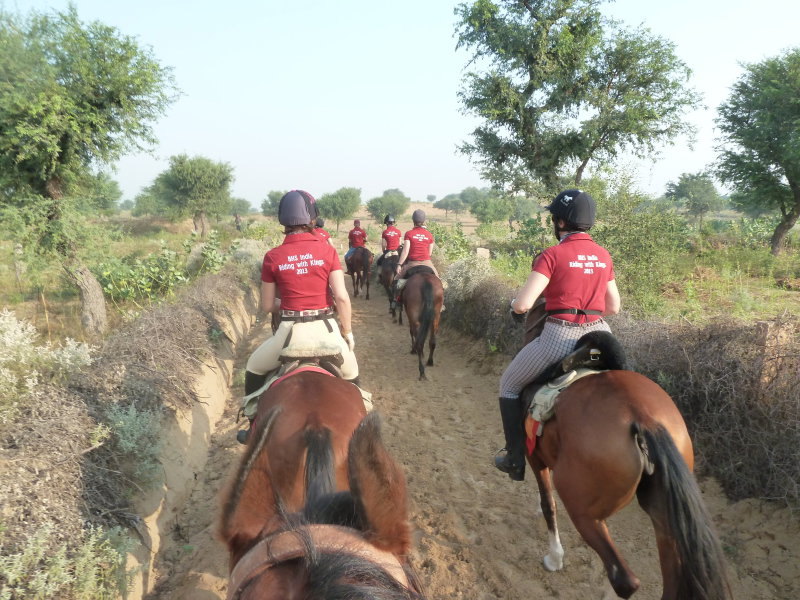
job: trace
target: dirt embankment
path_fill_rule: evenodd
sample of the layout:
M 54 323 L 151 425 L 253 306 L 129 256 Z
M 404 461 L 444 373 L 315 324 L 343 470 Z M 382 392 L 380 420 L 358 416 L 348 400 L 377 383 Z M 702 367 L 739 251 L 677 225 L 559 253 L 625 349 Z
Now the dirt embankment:
M 533 477 L 519 485 L 491 467 L 492 454 L 503 444 L 496 403 L 498 377 L 506 359 L 488 354 L 481 345 L 452 332 L 441 332 L 434 367 L 428 369 L 429 382 L 418 382 L 416 358 L 408 355 L 408 329 L 391 323 L 383 295 L 376 290 L 372 300 L 354 300 L 354 328 L 363 385 L 374 393 L 375 404 L 384 416 L 386 443 L 406 469 L 412 502 L 412 518 L 416 532 L 412 561 L 427 586 L 429 598 L 493 599 L 546 598 L 577 600 L 614 598 L 599 559 L 580 539 L 562 509 L 559 527 L 566 553 L 564 571 L 548 574 L 540 563 L 548 541 Z M 203 444 L 186 446 L 183 466 L 177 469 L 192 489 L 184 504 L 159 523 L 166 526 L 154 570 L 156 589 L 145 598 L 208 600 L 225 598 L 228 571 L 226 550 L 213 538 L 218 494 L 242 450 L 235 440 L 235 416 L 242 390 L 210 385 L 203 395 L 220 394 L 221 417 L 202 440 L 210 439 L 207 451 Z M 702 483 L 704 495 L 728 553 L 734 597 L 743 600 L 793 600 L 800 596 L 800 525 L 786 512 L 752 500 L 730 504 L 711 480 Z M 634 503 L 610 521 L 611 534 L 643 584 L 636 599 L 651 600 L 661 598 L 660 572 L 649 518 Z M 237 351 L 234 368 L 241 369 L 249 353 L 269 332 L 259 323 Z M 230 372 L 219 372 L 222 381 L 229 381 Z

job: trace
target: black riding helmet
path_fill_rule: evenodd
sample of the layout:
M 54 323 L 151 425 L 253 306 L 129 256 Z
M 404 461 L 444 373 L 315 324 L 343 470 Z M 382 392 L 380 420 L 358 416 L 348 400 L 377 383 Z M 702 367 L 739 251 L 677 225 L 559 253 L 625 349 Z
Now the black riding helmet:
M 385 219 L 384 220 L 384 224 L 387 225 L 395 223 L 395 218 L 391 215 L 386 215 Z
M 303 190 L 292 190 L 284 195 L 280 200 L 278 209 L 279 223 L 285 226 L 308 225 L 314 222 L 318 215 L 315 199 L 311 194 Z
M 580 229 L 587 230 L 595 224 L 596 207 L 594 199 L 586 192 L 576 189 L 571 189 L 560 192 L 547 208 L 554 217 L 562 219 L 570 225 Z

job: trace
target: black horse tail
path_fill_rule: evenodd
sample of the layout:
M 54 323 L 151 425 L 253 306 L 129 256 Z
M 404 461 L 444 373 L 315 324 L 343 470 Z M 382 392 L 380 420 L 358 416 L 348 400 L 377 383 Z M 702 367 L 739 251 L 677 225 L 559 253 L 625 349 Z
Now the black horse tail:
M 325 427 L 320 428 L 309 428 L 304 433 L 304 439 L 307 449 L 304 474 L 306 491 L 306 502 L 312 502 L 335 491 L 335 463 L 331 431 Z
M 651 490 L 656 503 L 662 503 L 665 514 L 665 527 L 675 543 L 679 566 L 677 597 L 704 600 L 726 600 L 732 597 L 727 579 L 724 556 L 719 540 L 711 525 L 711 518 L 702 500 L 698 485 L 667 430 L 660 425 L 653 431 L 634 425 L 634 435 L 640 434 L 644 437 L 643 451 L 646 458 L 653 462 L 653 475 L 644 475 L 641 486 L 653 486 Z
M 425 342 L 429 332 L 431 331 L 434 314 L 434 300 L 433 287 L 430 281 L 426 278 L 422 285 L 422 307 L 420 317 L 420 326 L 414 341 L 414 351 L 419 355 L 423 354 Z

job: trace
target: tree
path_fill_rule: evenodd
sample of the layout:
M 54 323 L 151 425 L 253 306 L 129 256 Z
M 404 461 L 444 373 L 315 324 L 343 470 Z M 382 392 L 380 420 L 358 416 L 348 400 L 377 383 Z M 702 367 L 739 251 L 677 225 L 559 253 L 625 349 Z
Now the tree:
M 410 205 L 410 199 L 398 189 L 389 189 L 384 191 L 381 196 L 371 199 L 367 204 L 367 210 L 372 217 L 378 222 L 382 222 L 386 215 L 390 214 L 398 218 L 404 214 L 408 209 Z
M 108 215 L 117 212 L 119 208 L 118 204 L 122 196 L 122 191 L 117 181 L 113 179 L 106 173 L 102 172 L 88 176 L 82 185 L 73 192 L 81 201 L 82 211 L 89 214 L 94 214 L 99 213 Z
M 762 62 L 745 65 L 745 72 L 734 85 L 730 97 L 718 108 L 719 114 L 716 123 L 721 133 L 716 171 L 723 183 L 733 184 L 737 189 L 731 200 L 749 213 L 757 212 L 753 207 L 761 207 L 772 214 L 780 213 L 780 221 L 774 231 L 770 242 L 772 255 L 779 255 L 787 234 L 797 222 L 800 215 L 800 90 L 800 47 Z
M 168 208 L 172 217 L 177 219 L 191 216 L 195 230 L 204 238 L 209 230 L 208 216 L 229 214 L 232 202 L 230 194 L 230 186 L 233 180 L 233 168 L 227 163 L 214 162 L 207 158 L 199 156 L 192 157 L 182 154 L 169 158 L 170 167 L 159 175 L 151 187 L 151 194 Z
M 344 187 L 331 194 L 325 194 L 318 200 L 317 204 L 320 215 L 325 218 L 334 220 L 336 223 L 336 231 L 339 232 L 340 223 L 344 220 L 349 218 L 358 210 L 361 205 L 361 190 L 357 188 Z
M 85 237 L 73 212 L 80 206 L 68 197 L 76 186 L 97 165 L 111 163 L 130 150 L 148 150 L 155 142 L 152 126 L 177 96 L 170 70 L 161 66 L 148 49 L 140 48 L 135 39 L 99 22 L 82 24 L 73 5 L 63 13 L 31 14 L 25 19 L 0 11 L 0 128 L 0 200 L 7 211 L 16 211 L 14 217 L 25 230 L 15 232 L 31 240 L 37 250 L 59 260 L 71 282 L 79 288 L 82 305 L 82 323 L 89 337 L 103 333 L 107 324 L 105 303 L 99 283 L 84 262 Z
M 135 204 L 133 200 L 127 199 L 121 202 L 120 201 L 119 207 L 121 211 L 132 211 L 134 208 Z
M 446 219 L 448 218 L 450 210 L 457 213 L 464 209 L 464 205 L 459 194 L 449 194 L 433 204 L 435 208 L 444 209 L 446 212 Z
M 675 55 L 673 45 L 645 30 L 623 31 L 613 22 L 603 20 L 598 8 L 599 0 L 478 0 L 457 6 L 458 47 L 472 49 L 475 61 L 488 65 L 486 73 L 469 72 L 459 95 L 466 110 L 484 120 L 473 132 L 471 140 L 459 148 L 480 165 L 483 177 L 498 187 L 531 195 L 531 181 L 539 180 L 550 192 L 561 186 L 561 174 L 572 167 L 574 183 L 578 185 L 589 162 L 613 159 L 624 148 L 641 157 L 653 151 L 657 144 L 672 143 L 680 134 L 692 134 L 692 128 L 682 119 L 684 111 L 697 105 L 697 95 L 685 87 L 690 71 Z
M 673 201 L 684 205 L 688 213 L 698 219 L 700 229 L 702 229 L 702 222 L 704 217 L 708 212 L 722 209 L 724 201 L 717 191 L 710 175 L 703 172 L 694 174 L 684 173 L 679 177 L 678 183 L 669 182 L 666 187 L 665 197 Z
M 426 197 L 426 199 L 429 203 L 433 204 L 436 200 L 436 195 L 432 194 L 428 194 Z
M 250 213 L 252 209 L 251 204 L 247 200 L 240 198 L 233 198 L 231 204 L 230 215 L 232 216 L 237 214 L 242 215 L 246 215 Z
M 262 214 L 265 216 L 278 216 L 278 210 L 280 199 L 288 192 L 284 191 L 280 191 L 275 190 L 268 192 L 267 197 L 261 204 Z
M 512 203 L 508 197 L 494 196 L 490 196 L 481 199 L 472 204 L 469 208 L 470 212 L 482 223 L 490 223 L 503 220 L 510 220 L 513 213 L 513 207 Z

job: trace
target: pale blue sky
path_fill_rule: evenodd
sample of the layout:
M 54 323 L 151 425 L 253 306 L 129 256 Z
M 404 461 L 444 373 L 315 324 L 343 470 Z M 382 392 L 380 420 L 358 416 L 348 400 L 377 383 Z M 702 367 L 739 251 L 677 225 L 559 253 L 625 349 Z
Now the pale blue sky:
M 456 94 L 469 56 L 455 51 L 453 1 L 411 0 L 390 3 L 379 0 L 304 1 L 250 0 L 75 0 L 82 21 L 101 20 L 149 45 L 162 64 L 172 66 L 183 95 L 155 127 L 160 142 L 153 154 L 123 157 L 114 176 L 130 199 L 167 167 L 168 156 L 185 153 L 231 163 L 236 177 L 232 192 L 258 208 L 269 190 L 303 188 L 318 196 L 345 186 L 360 187 L 365 201 L 390 188 L 399 188 L 416 201 L 483 184 L 469 160 L 455 151 L 458 144 L 467 139 L 476 121 L 462 114 Z M 676 43 L 678 55 L 694 70 L 692 85 L 702 93 L 708 109 L 688 116 L 700 130 L 694 152 L 682 140 L 675 148 L 666 148 L 657 163 L 634 163 L 642 190 L 657 195 L 683 172 L 698 172 L 713 160 L 714 112 L 741 71 L 738 62 L 756 62 L 799 43 L 800 3 L 783 0 L 746 1 L 742 0 L 674 0 L 656 3 L 645 0 L 622 0 L 604 6 L 604 12 L 632 26 L 643 25 Z M 64 9 L 68 0 L 0 0 L 5 10 Z

